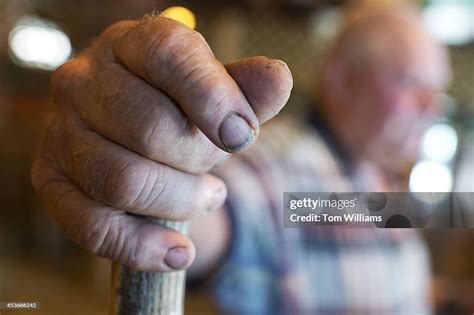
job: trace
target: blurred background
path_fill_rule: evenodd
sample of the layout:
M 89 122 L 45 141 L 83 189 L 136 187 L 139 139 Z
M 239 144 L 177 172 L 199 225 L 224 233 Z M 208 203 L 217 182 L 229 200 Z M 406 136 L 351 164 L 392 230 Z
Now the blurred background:
M 420 7 L 424 23 L 432 35 L 449 47 L 455 76 L 445 98 L 444 114 L 425 134 L 418 161 L 407 174 L 411 191 L 474 191 L 474 0 L 350 0 L 259 0 L 221 1 L 91 0 L 0 0 L 0 177 L 5 179 L 0 186 L 0 301 L 38 301 L 42 308 L 34 314 L 106 314 L 110 266 L 107 261 L 85 253 L 63 238 L 32 190 L 29 174 L 44 120 L 50 108 L 48 89 L 49 77 L 55 68 L 87 47 L 105 27 L 117 20 L 139 18 L 155 9 L 161 10 L 174 5 L 184 5 L 197 16 L 197 30 L 205 36 L 217 57 L 224 63 L 247 56 L 266 55 L 286 61 L 294 75 L 295 87 L 286 111 L 298 111 L 308 102 L 321 61 L 332 40 L 345 21 L 358 7 L 409 5 Z M 473 314 L 474 307 L 474 233 L 468 230 L 438 230 L 424 231 L 430 248 L 433 265 L 433 301 L 438 314 Z M 204 292 L 193 290 L 188 293 L 187 305 L 192 314 L 212 314 L 212 303 Z

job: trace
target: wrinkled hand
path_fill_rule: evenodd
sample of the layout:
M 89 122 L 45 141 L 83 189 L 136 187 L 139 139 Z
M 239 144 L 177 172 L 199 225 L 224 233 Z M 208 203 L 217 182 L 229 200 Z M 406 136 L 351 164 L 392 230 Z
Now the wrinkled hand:
M 206 173 L 215 165 L 222 162 L 226 155 L 245 149 L 256 139 L 260 124 L 272 118 L 287 102 L 292 86 L 291 74 L 283 62 L 262 57 L 245 59 L 224 66 L 216 59 L 203 37 L 180 23 L 164 17 L 157 17 L 139 21 L 120 22 L 107 29 L 88 51 L 59 68 L 52 77 L 52 91 L 56 107 L 49 120 L 40 150 L 32 172 L 32 182 L 45 204 L 66 235 L 88 251 L 140 270 L 163 271 L 187 268 L 194 260 L 195 250 L 191 240 L 174 230 L 159 225 L 136 215 L 143 215 L 172 220 L 189 220 L 221 207 L 226 197 L 226 187 L 221 180 Z

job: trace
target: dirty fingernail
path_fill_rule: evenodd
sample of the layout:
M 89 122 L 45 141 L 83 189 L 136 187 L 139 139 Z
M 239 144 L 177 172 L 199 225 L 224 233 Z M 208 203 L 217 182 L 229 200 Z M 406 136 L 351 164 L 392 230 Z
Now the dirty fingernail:
M 190 257 L 189 250 L 184 247 L 175 247 L 169 249 L 164 261 L 170 267 L 177 270 L 185 268 L 187 265 Z
M 233 153 L 238 152 L 248 147 L 253 141 L 255 136 L 255 132 L 241 115 L 237 113 L 231 113 L 222 122 L 218 132 L 219 132 L 220 139 L 223 144 L 228 152 Z

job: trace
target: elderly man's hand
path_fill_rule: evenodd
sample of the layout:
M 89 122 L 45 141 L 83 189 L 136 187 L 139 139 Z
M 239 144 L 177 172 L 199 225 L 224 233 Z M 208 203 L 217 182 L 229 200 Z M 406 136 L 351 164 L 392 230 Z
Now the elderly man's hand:
M 260 124 L 272 118 L 287 102 L 292 86 L 291 74 L 283 62 L 262 57 L 249 58 L 224 66 L 216 60 L 208 45 L 200 34 L 175 21 L 162 17 L 153 17 L 140 22 L 129 21 L 117 23 L 105 31 L 90 50 L 59 68 L 52 77 L 52 90 L 56 106 L 47 126 L 43 142 L 32 172 L 33 183 L 46 205 L 65 233 L 82 247 L 99 255 L 141 270 L 166 271 L 190 267 L 196 252 L 191 241 L 184 235 L 151 222 L 137 214 L 172 220 L 188 220 L 221 207 L 226 197 L 226 187 L 221 180 L 206 173 L 214 166 L 223 161 L 228 152 L 232 153 L 245 149 L 255 140 Z

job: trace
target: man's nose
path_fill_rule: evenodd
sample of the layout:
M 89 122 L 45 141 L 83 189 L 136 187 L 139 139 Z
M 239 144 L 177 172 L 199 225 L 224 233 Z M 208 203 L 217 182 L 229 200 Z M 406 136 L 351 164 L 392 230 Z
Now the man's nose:
M 418 101 L 420 108 L 424 111 L 435 111 L 438 107 L 439 103 L 440 93 L 435 89 L 431 87 L 421 87 L 418 92 Z

